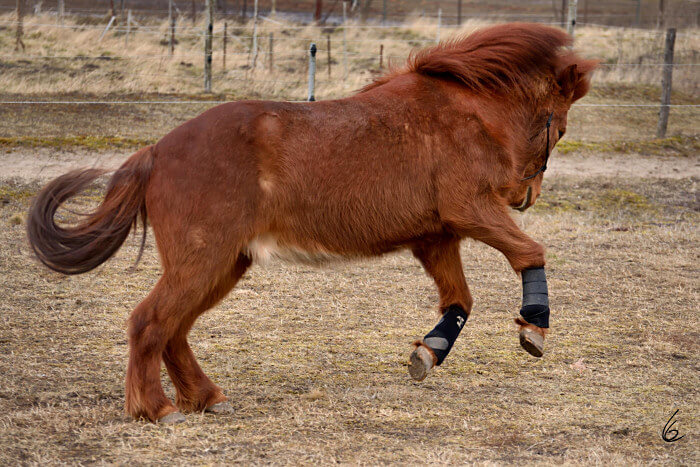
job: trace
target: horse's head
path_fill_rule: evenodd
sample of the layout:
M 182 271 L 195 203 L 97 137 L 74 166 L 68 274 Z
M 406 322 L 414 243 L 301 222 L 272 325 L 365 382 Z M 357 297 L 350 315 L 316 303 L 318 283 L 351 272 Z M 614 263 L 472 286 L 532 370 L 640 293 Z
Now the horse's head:
M 561 57 L 561 65 L 550 82 L 548 92 L 542 104 L 538 106 L 529 122 L 528 138 L 524 157 L 525 163 L 516 188 L 510 192 L 508 201 L 510 206 L 518 210 L 523 211 L 532 206 L 540 195 L 543 178 L 551 151 L 566 133 L 567 126 L 568 112 L 574 102 L 582 97 L 588 92 L 590 85 L 590 75 L 597 65 L 596 61 L 582 59 L 574 54 L 570 53 Z

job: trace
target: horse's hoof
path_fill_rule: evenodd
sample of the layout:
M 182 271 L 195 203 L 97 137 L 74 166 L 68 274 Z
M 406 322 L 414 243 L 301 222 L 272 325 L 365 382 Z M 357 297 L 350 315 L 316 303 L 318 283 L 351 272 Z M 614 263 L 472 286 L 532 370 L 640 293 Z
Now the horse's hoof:
M 417 381 L 422 381 L 427 375 L 434 363 L 433 357 L 423 344 L 415 349 L 411 355 L 408 369 L 412 378 Z
M 523 327 L 520 331 L 519 337 L 521 346 L 530 354 L 536 357 L 543 357 L 544 338 L 541 334 L 527 327 Z
M 221 414 L 230 414 L 234 412 L 233 406 L 228 402 L 220 402 L 214 404 L 210 406 L 205 409 L 205 413 L 209 413 L 218 415 Z
M 158 423 L 165 424 L 169 425 L 182 423 L 186 421 L 185 416 L 179 412 L 173 412 L 169 414 L 162 417 L 158 419 Z

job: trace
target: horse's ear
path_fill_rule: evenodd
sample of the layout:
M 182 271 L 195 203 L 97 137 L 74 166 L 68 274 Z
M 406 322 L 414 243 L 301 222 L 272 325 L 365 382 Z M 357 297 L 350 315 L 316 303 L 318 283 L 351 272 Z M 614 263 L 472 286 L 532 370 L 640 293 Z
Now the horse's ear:
M 561 95 L 567 100 L 574 101 L 573 97 L 575 93 L 577 84 L 579 79 L 579 74 L 576 64 L 572 64 L 563 69 L 557 76 L 557 82 L 560 88 Z
M 573 102 L 583 97 L 588 91 L 590 87 L 590 73 L 596 66 L 598 62 L 586 60 L 581 66 L 575 63 L 568 66 L 561 71 L 557 77 L 557 82 L 560 88 L 560 92 L 568 101 Z

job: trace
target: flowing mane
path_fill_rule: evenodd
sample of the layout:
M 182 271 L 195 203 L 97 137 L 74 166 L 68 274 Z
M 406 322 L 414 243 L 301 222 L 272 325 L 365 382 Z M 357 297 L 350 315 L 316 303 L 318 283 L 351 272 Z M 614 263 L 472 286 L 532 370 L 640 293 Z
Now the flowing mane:
M 435 46 L 421 49 L 410 54 L 405 67 L 390 72 L 364 87 L 360 92 L 364 92 L 384 84 L 400 74 L 414 73 L 454 80 L 462 83 L 474 92 L 481 94 L 492 94 L 504 90 L 523 95 L 538 87 L 537 79 L 548 75 L 553 76 L 564 63 L 583 62 L 571 52 L 564 52 L 563 48 L 572 44 L 572 38 L 563 30 L 539 24 L 525 23 L 511 23 L 486 28 L 442 42 Z

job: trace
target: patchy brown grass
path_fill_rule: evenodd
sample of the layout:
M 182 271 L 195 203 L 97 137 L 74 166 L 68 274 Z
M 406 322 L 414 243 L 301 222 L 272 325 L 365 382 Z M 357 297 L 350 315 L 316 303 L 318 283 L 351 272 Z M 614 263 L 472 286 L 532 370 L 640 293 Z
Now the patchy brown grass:
M 422 383 L 412 382 L 405 369 L 412 342 L 435 325 L 436 290 L 415 260 L 405 253 L 318 269 L 297 265 L 254 267 L 227 299 L 197 322 L 191 340 L 204 369 L 232 399 L 237 413 L 226 416 L 189 415 L 185 425 L 166 427 L 130 421 L 123 414 L 123 382 L 127 351 L 124 323 L 131 309 L 145 296 L 158 278 L 159 268 L 151 234 L 146 255 L 135 273 L 129 273 L 139 242 L 130 240 L 114 259 L 95 271 L 78 277 L 64 277 L 45 270 L 32 257 L 25 239 L 23 216 L 38 185 L 18 179 L 0 183 L 0 274 L 3 278 L 0 300 L 0 463 L 108 463 L 162 462 L 182 464 L 257 463 L 527 463 L 612 464 L 651 463 L 698 464 L 700 453 L 694 439 L 700 431 L 700 341 L 698 331 L 698 220 L 697 179 L 624 179 L 557 176 L 549 179 L 537 208 L 517 219 L 524 229 L 547 246 L 553 317 L 545 358 L 536 361 L 520 350 L 512 320 L 520 301 L 520 283 L 500 254 L 481 244 L 466 241 L 462 250 L 466 275 L 475 297 L 475 311 L 448 360 Z M 680 409 L 676 426 L 687 437 L 671 445 L 661 440 L 660 431 L 676 407 Z M 94 202 L 92 193 L 77 206 Z

